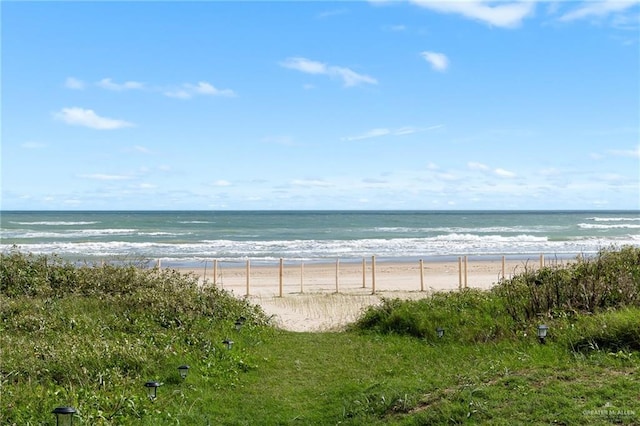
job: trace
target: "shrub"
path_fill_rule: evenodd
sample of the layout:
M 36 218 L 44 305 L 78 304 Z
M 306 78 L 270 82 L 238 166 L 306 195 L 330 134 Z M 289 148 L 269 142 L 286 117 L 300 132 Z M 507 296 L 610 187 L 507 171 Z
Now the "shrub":
M 350 328 L 357 330 L 366 330 L 383 333 L 390 333 L 413 336 L 430 340 L 437 339 L 436 329 L 440 327 L 444 329 L 447 338 L 476 342 L 490 341 L 513 334 L 513 324 L 500 300 L 490 293 L 478 290 L 468 289 L 460 292 L 436 293 L 429 297 L 417 300 L 383 299 L 382 305 L 369 307 L 363 314 Z
M 590 316 L 581 316 L 578 320 L 567 326 L 565 332 L 568 346 L 574 351 L 585 352 L 596 350 L 601 350 L 614 353 L 640 350 L 640 308 L 625 308 L 618 310 L 613 310 Z
M 556 317 L 579 312 L 593 313 L 608 309 L 629 306 L 640 306 L 640 247 L 626 246 L 618 250 L 612 249 L 603 249 L 593 258 L 578 257 L 575 262 L 563 267 L 546 267 L 535 271 L 527 270 L 523 273 L 501 283 L 491 290 L 504 300 L 508 311 L 515 321 L 526 322 L 540 316 Z

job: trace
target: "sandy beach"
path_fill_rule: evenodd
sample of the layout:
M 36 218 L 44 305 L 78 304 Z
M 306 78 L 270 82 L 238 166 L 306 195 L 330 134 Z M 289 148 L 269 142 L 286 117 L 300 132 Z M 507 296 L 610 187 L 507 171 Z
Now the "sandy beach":
M 340 330 L 359 316 L 366 307 L 377 304 L 384 298 L 423 298 L 436 291 L 454 291 L 464 287 L 484 289 L 489 289 L 504 277 L 509 278 L 524 271 L 539 268 L 541 263 L 537 260 L 509 261 L 496 260 L 441 262 L 406 263 L 396 262 L 375 262 L 375 269 L 370 261 L 365 263 L 324 263 L 304 264 L 293 262 L 264 266 L 259 266 L 219 263 L 214 267 L 210 264 L 208 269 L 189 270 L 212 284 L 231 292 L 238 297 L 247 297 L 250 302 L 260 305 L 278 328 L 294 331 L 315 331 Z

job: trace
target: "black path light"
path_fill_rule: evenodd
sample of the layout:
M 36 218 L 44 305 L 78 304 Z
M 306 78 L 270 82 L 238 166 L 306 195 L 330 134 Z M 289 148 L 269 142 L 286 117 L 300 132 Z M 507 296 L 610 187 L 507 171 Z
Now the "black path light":
M 545 344 L 546 342 L 546 338 L 549 326 L 543 324 L 538 326 L 537 330 L 538 338 L 541 344 Z
M 438 327 L 437 329 L 436 327 L 436 331 L 438 338 L 442 338 L 444 335 L 445 330 L 441 327 Z
M 66 406 L 61 407 L 57 407 L 51 412 L 56 415 L 56 426 L 71 426 L 73 423 L 73 418 L 76 411 L 75 407 Z
M 226 346 L 229 351 L 232 347 L 234 342 L 233 341 L 229 339 L 225 339 L 222 343 L 226 345 Z
M 190 367 L 187 365 L 182 365 L 177 368 L 182 379 L 186 379 L 188 372 L 188 371 Z
M 238 332 L 246 321 L 246 318 L 243 316 L 241 316 L 236 320 L 235 325 L 235 327 Z
M 240 331 L 240 330 L 242 327 L 243 326 L 243 322 L 241 320 L 237 320 L 235 323 L 235 327 L 236 331 Z
M 161 384 L 155 381 L 149 381 L 145 383 L 145 387 L 147 388 L 147 395 L 151 401 L 155 400 L 157 396 L 157 388 L 162 385 Z

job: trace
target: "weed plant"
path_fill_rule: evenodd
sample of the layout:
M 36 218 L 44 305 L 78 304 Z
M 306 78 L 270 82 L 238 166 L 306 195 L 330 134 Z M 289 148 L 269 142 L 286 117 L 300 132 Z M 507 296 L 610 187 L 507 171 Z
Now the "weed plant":
M 175 384 L 178 365 L 193 363 L 202 365 L 199 371 L 214 387 L 236 382 L 237 375 L 250 368 L 252 361 L 248 353 L 226 351 L 222 341 L 233 334 L 235 320 L 244 318 L 245 339 L 259 341 L 268 321 L 261 309 L 212 286 L 199 286 L 197 277 L 167 269 L 145 269 L 137 265 L 75 265 L 53 257 L 36 256 L 13 251 L 0 257 L 0 347 L 2 351 L 0 392 L 2 404 L 1 424 L 44 424 L 51 420 L 50 410 L 58 405 L 75 405 L 86 424 L 109 424 L 120 419 L 144 419 L 154 408 L 141 391 L 143 382 L 150 379 Z

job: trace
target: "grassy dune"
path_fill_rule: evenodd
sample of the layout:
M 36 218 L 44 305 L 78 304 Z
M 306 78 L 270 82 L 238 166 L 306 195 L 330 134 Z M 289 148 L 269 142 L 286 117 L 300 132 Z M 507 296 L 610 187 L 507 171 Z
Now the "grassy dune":
M 440 292 L 422 300 L 384 300 L 380 306 L 368 308 L 346 332 L 295 333 L 274 329 L 261 309 L 212 286 L 198 287 L 197 277 L 135 265 L 72 265 L 58 259 L 13 252 L 0 257 L 0 424 L 32 425 L 55 424 L 52 408 L 67 405 L 77 408 L 76 425 L 178 425 L 395 424 L 404 425 L 478 423 L 501 424 L 640 424 L 640 407 L 637 370 L 640 365 L 640 248 L 625 247 L 605 250 L 592 259 L 581 259 L 567 267 L 527 271 L 487 291 Z M 147 399 L 144 383 L 149 380 L 161 382 L 156 401 Z M 543 322 L 550 327 L 545 345 L 537 342 L 536 327 Z M 176 367 L 189 364 L 189 375 L 182 381 Z M 246 319 L 240 331 L 233 325 L 239 317 Z M 446 329 L 443 338 L 436 337 L 436 326 Z M 230 350 L 222 343 L 226 338 L 235 341 Z

